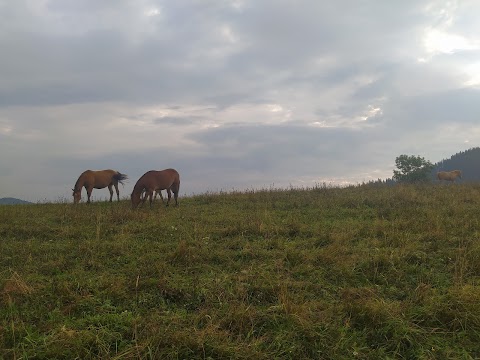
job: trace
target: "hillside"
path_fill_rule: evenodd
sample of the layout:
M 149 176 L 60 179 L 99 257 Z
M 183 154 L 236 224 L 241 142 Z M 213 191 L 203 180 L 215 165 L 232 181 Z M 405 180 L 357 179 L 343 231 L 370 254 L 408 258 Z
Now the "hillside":
M 435 167 L 432 173 L 434 175 L 439 171 L 449 171 L 457 169 L 462 170 L 462 181 L 480 181 L 480 147 L 476 147 L 453 155 L 448 159 L 442 160 L 435 164 Z
M 462 179 L 459 181 L 466 182 L 475 182 L 480 181 L 480 147 L 476 147 L 453 155 L 448 159 L 444 159 L 434 164 L 431 174 L 431 178 L 433 181 L 437 181 L 437 172 L 442 171 L 462 170 Z M 371 181 L 367 184 L 376 185 L 395 185 L 396 181 L 391 178 L 379 179 Z
M 384 359 L 467 359 L 480 357 L 480 185 L 466 183 L 449 186 L 439 185 L 360 186 L 339 189 L 327 187 L 223 194 L 206 194 L 180 199 L 180 207 L 163 208 L 157 200 L 153 209 L 145 208 L 132 211 L 128 202 L 80 204 L 41 204 L 9 207 L 0 205 L 0 294 L 0 358 L 81 359 Z
M 0 205 L 9 205 L 26 204 L 33 204 L 30 202 L 19 199 L 10 197 L 6 197 L 4 198 L 0 198 Z

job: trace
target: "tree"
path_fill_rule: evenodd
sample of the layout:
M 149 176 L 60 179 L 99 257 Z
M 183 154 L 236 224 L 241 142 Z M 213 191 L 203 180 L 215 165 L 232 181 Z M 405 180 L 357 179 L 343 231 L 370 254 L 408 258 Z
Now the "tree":
M 399 182 L 426 182 L 431 181 L 431 173 L 434 166 L 430 161 L 424 159 L 423 157 L 417 156 L 399 155 L 395 160 L 396 166 L 398 170 L 394 170 L 393 179 Z

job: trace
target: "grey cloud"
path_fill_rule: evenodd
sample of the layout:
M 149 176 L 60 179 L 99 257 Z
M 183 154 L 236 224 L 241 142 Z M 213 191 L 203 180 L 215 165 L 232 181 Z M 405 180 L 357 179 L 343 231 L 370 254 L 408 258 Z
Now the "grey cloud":
M 449 91 L 444 91 L 432 94 L 419 95 L 414 97 L 400 97 L 389 102 L 385 110 L 390 116 L 390 124 L 401 129 L 409 125 L 417 130 L 424 129 L 429 129 L 433 131 L 436 127 L 443 125 L 459 123 L 473 125 L 477 124 L 480 116 L 480 91 L 476 89 L 457 89 Z
M 224 6 L 203 6 L 194 3 L 182 4 L 171 3 L 164 8 L 165 16 L 154 22 L 157 31 L 145 35 L 140 43 L 131 43 L 120 28 L 106 29 L 96 21 L 87 32 L 77 35 L 54 36 L 46 34 L 23 33 L 21 38 L 1 41 L 7 57 L 2 60 L 12 71 L 7 72 L 15 75 L 16 79 L 38 71 L 43 74 L 43 82 L 29 81 L 27 86 L 17 85 L 3 89 L 3 104 L 35 104 L 47 102 L 51 104 L 114 100 L 127 101 L 171 101 L 180 96 L 186 98 L 203 96 L 205 102 L 209 99 L 226 99 L 236 93 L 249 102 L 252 98 L 248 91 L 254 90 L 257 96 L 261 96 L 277 83 L 268 80 L 269 72 L 281 69 L 293 71 L 311 57 L 331 53 L 343 42 L 352 43 L 350 38 L 341 39 L 346 33 L 359 38 L 367 29 L 364 22 L 357 20 L 367 15 L 367 9 L 350 2 L 344 3 L 362 16 L 332 16 L 337 7 L 320 6 L 318 2 L 307 1 L 304 7 L 286 2 L 280 3 L 264 2 L 248 7 L 243 13 L 237 13 Z M 240 52 L 228 56 L 216 66 L 209 66 L 208 59 L 197 56 L 202 50 L 221 45 L 211 37 L 218 33 L 218 27 L 226 23 L 231 25 L 248 46 Z M 112 4 L 85 3 L 80 6 L 74 2 L 49 2 L 49 9 L 55 13 L 65 12 L 73 16 L 87 17 L 87 11 L 94 18 L 106 13 L 111 17 L 119 16 Z M 234 87 L 243 82 L 245 89 L 243 93 Z M 123 2 L 120 7 L 127 11 L 133 10 Z M 369 53 L 371 49 L 362 49 L 362 54 Z M 259 74 L 263 80 L 263 85 L 258 84 Z M 25 60 L 18 64 L 19 55 Z M 336 25 L 331 25 L 334 17 Z M 175 29 L 174 38 L 171 29 Z
M 156 124 L 169 125 L 167 124 L 174 125 L 190 125 L 198 123 L 202 121 L 204 119 L 201 117 L 190 117 L 170 116 L 166 116 L 158 118 L 157 118 L 152 121 Z
M 246 164 L 241 168 L 248 167 L 248 161 L 252 162 L 251 167 L 263 169 L 283 168 L 285 163 L 302 162 L 310 162 L 317 163 L 323 159 L 328 162 L 332 159 L 343 158 L 347 159 L 352 156 L 352 149 L 359 146 L 365 133 L 361 131 L 348 131 L 336 129 L 292 125 L 276 126 L 259 126 L 236 126 L 219 128 L 199 133 L 193 137 L 196 141 L 209 145 L 213 152 L 221 154 L 236 154 L 235 159 L 245 159 Z M 308 168 L 303 171 L 309 172 Z

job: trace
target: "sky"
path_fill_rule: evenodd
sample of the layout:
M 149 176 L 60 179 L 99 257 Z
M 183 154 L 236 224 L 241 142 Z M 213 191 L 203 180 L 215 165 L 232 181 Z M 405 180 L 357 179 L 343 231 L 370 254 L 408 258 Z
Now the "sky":
M 295 0 L 0 0 L 0 197 L 15 197 L 33 202 L 72 201 L 72 187 L 83 170 L 116 169 L 130 178 L 120 190 L 121 198 L 129 196 L 137 179 L 148 170 L 177 169 L 181 178 L 180 197 L 209 192 L 272 188 L 311 187 L 321 184 L 339 186 L 392 177 L 397 155 L 418 155 L 434 163 L 480 144 L 480 1 Z M 109 197 L 107 189 L 93 191 L 93 200 Z

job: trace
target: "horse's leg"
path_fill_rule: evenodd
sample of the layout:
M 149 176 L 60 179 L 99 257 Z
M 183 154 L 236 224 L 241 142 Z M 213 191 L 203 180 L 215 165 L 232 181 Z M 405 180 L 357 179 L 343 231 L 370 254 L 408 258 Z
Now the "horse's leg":
M 177 190 L 175 191 L 174 192 L 175 206 L 178 206 L 178 195 L 179 189 L 175 189 Z
M 166 205 L 168 208 L 169 204 L 169 203 L 171 199 L 171 190 L 172 189 L 168 188 L 166 189 L 168 198 L 167 201 Z
M 117 196 L 117 200 L 120 201 L 119 194 L 118 183 L 116 182 L 115 181 L 114 185 L 116 192 Z
M 165 204 L 163 196 L 161 190 L 158 190 L 158 194 L 159 194 L 163 205 L 164 204 Z
M 112 184 L 109 184 L 108 187 L 110 194 L 110 200 L 108 201 L 112 202 L 113 194 Z
M 171 187 L 174 194 L 175 204 L 175 206 L 178 206 L 178 196 L 180 184 L 179 182 L 175 184 L 173 184 L 175 185 Z
M 93 186 L 86 188 L 87 192 L 87 203 L 90 203 L 91 202 L 90 197 L 91 199 L 91 194 L 93 190 Z
M 150 208 L 152 207 L 153 197 L 153 195 L 154 191 L 149 190 L 147 194 L 147 195 L 149 198 Z
M 147 198 L 147 191 L 148 190 L 144 189 L 141 194 L 141 206 L 143 207 L 145 202 Z

